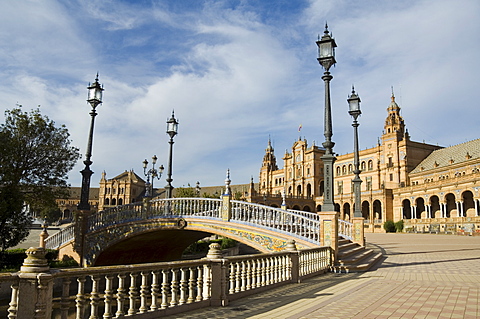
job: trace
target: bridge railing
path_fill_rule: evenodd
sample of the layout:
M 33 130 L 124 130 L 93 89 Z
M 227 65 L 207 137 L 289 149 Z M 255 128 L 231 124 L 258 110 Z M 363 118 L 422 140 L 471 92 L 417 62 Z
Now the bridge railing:
M 306 217 L 311 219 L 320 221 L 320 216 L 318 213 L 312 212 L 301 211 L 297 210 L 289 209 L 287 211 L 291 212 L 298 215 Z
M 148 219 L 189 216 L 199 216 L 216 219 L 222 218 L 221 213 L 222 200 L 218 199 L 194 198 L 173 198 L 171 199 L 158 199 L 147 202 L 142 202 L 114 207 L 92 214 L 88 216 L 86 232 L 89 233 L 118 224 Z M 230 220 L 234 222 L 246 223 L 258 226 L 270 228 L 292 234 L 314 243 L 320 243 L 320 216 L 315 213 L 296 211 L 286 211 L 282 209 L 246 202 L 231 200 Z M 48 248 L 57 248 L 62 244 L 69 242 L 74 239 L 74 225 L 45 240 Z
M 173 198 L 171 199 L 158 199 L 145 203 L 140 202 L 111 208 L 96 213 L 89 216 L 87 232 L 89 233 L 97 230 L 117 224 L 122 224 L 128 222 L 158 218 L 166 218 L 176 216 L 191 216 L 195 215 L 219 218 L 219 214 L 221 203 L 221 199 L 187 198 Z
M 231 219 L 235 221 L 267 227 L 296 235 L 312 242 L 319 243 L 320 241 L 319 235 L 320 233 L 320 221 L 293 212 L 287 211 L 277 208 L 256 204 L 232 200 L 232 210 Z
M 147 219 L 151 218 L 149 211 L 144 209 L 142 202 L 135 203 L 109 208 L 105 210 L 94 213 L 88 216 L 87 234 L 88 233 L 95 231 L 99 229 L 111 226 L 116 224 L 120 224 L 132 221 Z
M 58 232 L 47 238 L 46 242 L 45 240 L 47 250 L 48 249 L 57 249 L 61 247 L 63 245 L 71 241 L 74 237 L 74 224 L 72 223 Z
M 331 250 L 328 246 L 297 251 L 286 251 L 274 253 L 231 257 L 224 258 L 220 255 L 210 256 L 212 246 L 206 259 L 132 265 L 98 267 L 52 270 L 38 273 L 30 272 L 28 277 L 22 277 L 20 273 L 9 274 L 8 278 L 0 278 L 11 283 L 12 295 L 8 310 L 8 318 L 32 318 L 38 314 L 42 318 L 48 318 L 51 310 L 51 318 L 102 318 L 121 318 L 132 316 L 139 318 L 155 318 L 208 306 L 227 306 L 229 301 L 248 295 L 258 293 L 279 285 L 298 282 L 305 278 L 327 272 L 332 265 Z M 29 280 L 36 282 L 27 284 L 21 282 Z M 19 291 L 26 289 L 30 291 Z
M 193 198 L 172 198 L 170 199 L 160 199 L 152 200 L 150 210 L 157 216 L 173 217 L 190 216 L 199 216 L 215 218 L 221 218 L 220 213 L 220 208 L 223 202 L 219 199 Z
M 351 240 L 353 240 L 353 223 L 344 220 L 340 220 L 339 218 L 338 222 L 339 228 L 338 234 L 342 237 Z

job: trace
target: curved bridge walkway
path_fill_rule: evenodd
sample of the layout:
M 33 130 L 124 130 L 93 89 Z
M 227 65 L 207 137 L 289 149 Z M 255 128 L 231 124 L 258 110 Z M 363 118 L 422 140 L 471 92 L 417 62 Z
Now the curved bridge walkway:
M 300 211 L 288 211 L 283 209 L 234 200 L 224 194 L 223 199 L 189 198 L 159 199 L 115 207 L 89 215 L 85 215 L 75 223 L 50 237 L 46 241 L 46 248 L 57 249 L 74 241 L 76 251 L 83 251 L 84 265 L 93 265 L 95 260 L 102 251 L 117 242 L 153 230 L 168 229 L 191 230 L 200 231 L 217 234 L 237 240 L 266 253 L 284 250 L 288 243 L 294 240 L 299 249 L 313 248 L 323 245 L 330 246 L 328 240 L 330 236 L 324 236 L 328 241 L 322 243 L 321 228 L 322 221 L 320 214 Z M 340 235 L 352 240 L 352 224 L 340 221 Z M 80 241 L 84 243 L 83 248 L 79 246 Z

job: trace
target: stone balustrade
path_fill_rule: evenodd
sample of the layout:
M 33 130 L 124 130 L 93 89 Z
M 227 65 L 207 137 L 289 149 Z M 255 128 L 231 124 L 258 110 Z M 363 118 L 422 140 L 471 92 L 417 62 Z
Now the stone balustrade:
M 47 238 L 46 243 L 46 248 L 49 249 L 57 249 L 63 245 L 71 241 L 74 236 L 74 224 L 71 224 L 66 227 L 61 230 L 63 231 L 60 231 Z
M 338 219 L 339 225 L 339 236 L 341 236 L 344 238 L 351 240 L 353 240 L 353 223 L 343 220 Z
M 304 217 L 313 219 L 314 220 L 320 220 L 320 217 L 318 213 L 312 212 L 302 211 L 298 210 L 288 209 L 287 211 Z
M 319 235 L 320 229 L 320 220 L 312 218 L 308 215 L 301 215 L 294 212 L 287 211 L 279 208 L 275 208 L 263 205 L 233 200 L 232 202 L 231 216 L 230 220 L 233 221 L 245 223 L 249 223 L 256 226 L 262 226 L 296 235 L 315 243 L 320 243 Z
M 229 301 L 282 284 L 299 282 L 304 278 L 328 271 L 333 264 L 331 247 L 322 247 L 297 251 L 294 242 L 290 242 L 286 251 L 268 254 L 229 257 L 223 258 L 218 244 L 211 244 L 206 258 L 198 260 L 131 265 L 50 270 L 45 265 L 44 248 L 29 248 L 28 256 L 20 272 L 0 277 L 0 284 L 8 279 L 11 286 L 11 300 L 8 310 L 8 319 L 33 318 L 120 318 L 132 316 L 139 318 L 155 318 L 208 306 L 226 306 Z

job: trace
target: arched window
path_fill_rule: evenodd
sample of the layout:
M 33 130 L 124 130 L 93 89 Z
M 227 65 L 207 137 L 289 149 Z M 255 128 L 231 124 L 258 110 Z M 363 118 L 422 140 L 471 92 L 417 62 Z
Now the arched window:
M 353 166 L 354 165 L 350 164 L 348 166 L 348 172 L 350 175 L 353 171 Z
M 365 171 L 366 167 L 366 165 L 365 161 L 362 161 L 361 164 L 361 170 L 364 171 Z
M 373 162 L 374 161 L 370 160 L 368 162 L 368 170 L 373 170 Z
M 112 205 L 111 203 L 112 206 L 116 206 L 116 200 L 114 197 L 112 200 Z
M 345 165 L 343 165 L 342 169 L 342 173 L 344 176 L 347 172 L 347 169 Z
M 118 201 L 118 205 L 123 205 L 123 200 L 121 197 Z
M 341 173 L 341 169 L 338 165 L 336 169 L 337 175 L 338 176 L 340 176 Z
M 110 202 L 108 197 L 107 199 L 106 197 L 105 201 L 105 205 L 109 205 Z

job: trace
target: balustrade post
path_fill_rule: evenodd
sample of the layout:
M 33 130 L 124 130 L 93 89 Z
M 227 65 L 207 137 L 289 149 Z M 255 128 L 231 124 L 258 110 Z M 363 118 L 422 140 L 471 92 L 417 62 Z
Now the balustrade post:
M 290 251 L 290 262 L 291 260 L 290 270 L 291 282 L 294 283 L 299 283 L 300 281 L 300 260 L 299 253 L 295 244 L 295 240 L 291 240 L 287 242 L 287 244 L 285 250 Z
M 148 215 L 149 211 L 150 213 L 151 205 L 151 198 L 149 197 L 143 197 L 142 202 L 142 204 L 143 212 Z
M 18 275 L 19 280 L 18 285 L 16 308 L 16 318 L 27 318 L 46 319 L 51 317 L 53 290 L 53 279 L 45 257 L 46 251 L 43 247 L 35 248 L 31 247 L 26 251 L 27 257 L 24 262 Z
M 210 289 L 210 306 L 227 306 L 229 302 L 227 296 L 226 264 L 227 260 L 223 258 L 223 256 L 220 248 L 220 244 L 216 243 L 212 243 L 209 247 L 210 248 L 205 258 L 211 262 L 211 266 L 209 279 L 211 280 Z
M 336 263 L 338 259 L 338 225 L 339 213 L 335 211 L 329 211 L 327 212 L 317 212 L 320 216 L 320 242 L 321 246 L 328 246 L 332 248 L 332 264 Z
M 229 221 L 231 218 L 231 194 L 224 194 L 222 195 L 222 199 L 221 216 L 223 221 Z
M 354 243 L 356 243 L 362 246 L 363 247 L 365 246 L 364 227 L 364 218 L 362 217 L 353 217 L 352 221 L 353 225 L 352 238 Z

